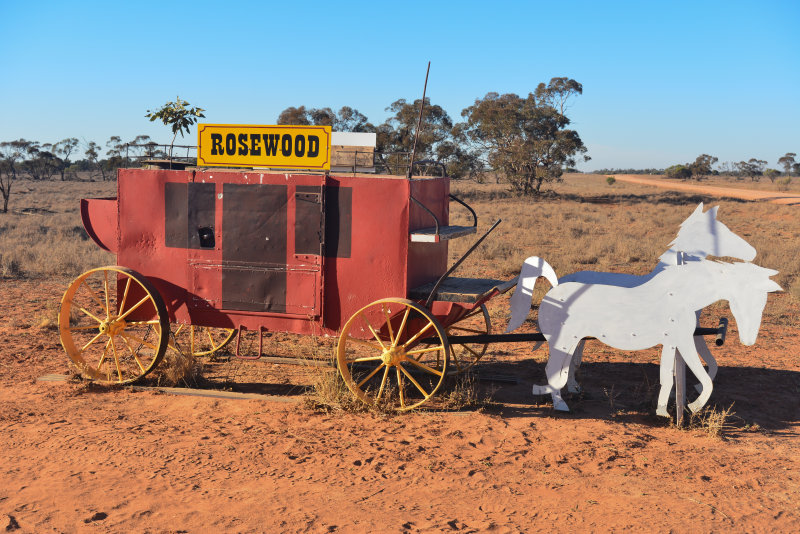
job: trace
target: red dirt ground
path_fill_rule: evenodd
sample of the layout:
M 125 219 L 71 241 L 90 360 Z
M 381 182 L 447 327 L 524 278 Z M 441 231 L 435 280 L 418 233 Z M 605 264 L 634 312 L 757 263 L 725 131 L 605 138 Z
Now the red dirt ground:
M 253 392 L 285 392 L 269 399 L 235 400 L 87 386 L 78 381 L 43 382 L 36 379 L 48 373 L 70 373 L 50 318 L 68 281 L 0 281 L 0 296 L 6 305 L 0 324 L 0 436 L 0 527 L 21 532 L 378 532 L 524 532 L 548 530 L 695 532 L 800 532 L 800 406 L 800 344 L 793 328 L 765 325 L 755 347 L 742 347 L 732 327 L 725 347 L 714 349 L 721 366 L 711 403 L 737 412 L 722 440 L 700 430 L 680 430 L 653 415 L 652 400 L 657 388 L 657 350 L 625 354 L 588 343 L 582 373 L 583 395 L 569 399 L 572 414 L 554 414 L 547 400 L 530 396 L 530 384 L 543 381 L 544 351 L 520 345 L 497 346 L 478 376 L 518 376 L 519 383 L 480 381 L 481 387 L 494 389 L 494 403 L 480 410 L 396 415 L 313 411 L 301 399 L 313 369 L 249 362 L 243 366 L 267 377 Z M 786 294 L 775 294 L 769 300 L 790 298 Z

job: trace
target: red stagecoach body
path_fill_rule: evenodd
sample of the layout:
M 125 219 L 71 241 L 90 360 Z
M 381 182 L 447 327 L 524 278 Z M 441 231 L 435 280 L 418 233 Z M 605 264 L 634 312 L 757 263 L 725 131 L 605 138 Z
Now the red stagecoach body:
M 437 219 L 441 229 L 449 228 L 449 185 L 448 177 L 406 177 L 375 175 L 342 175 L 211 169 L 183 170 L 120 169 L 118 176 L 118 199 L 83 199 L 81 211 L 86 232 L 102 247 L 117 254 L 117 263 L 146 276 L 166 303 L 170 322 L 202 326 L 250 330 L 261 329 L 302 334 L 335 335 L 350 316 L 367 304 L 388 296 L 424 301 L 432 286 L 447 269 L 448 243 L 444 236 L 428 231 Z M 499 281 L 483 280 L 468 298 L 437 296 L 430 309 L 444 326 L 448 326 L 498 292 Z

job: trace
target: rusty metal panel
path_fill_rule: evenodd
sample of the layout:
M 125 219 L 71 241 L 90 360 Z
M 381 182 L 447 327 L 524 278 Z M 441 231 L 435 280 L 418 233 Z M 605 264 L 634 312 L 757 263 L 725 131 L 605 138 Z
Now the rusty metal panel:
M 295 219 L 294 228 L 295 234 L 294 254 L 321 255 L 324 231 L 323 219 L 322 186 L 309 186 L 297 185 L 295 195 Z
M 329 187 L 325 187 L 325 210 L 326 214 L 325 227 L 325 257 L 347 258 L 351 257 L 351 247 L 353 212 L 353 191 L 351 187 Z
M 98 198 L 96 199 L 82 199 L 80 203 L 80 212 L 83 225 L 87 233 L 98 246 L 113 253 L 117 253 L 119 236 L 118 225 L 118 203 L 116 198 Z
M 195 249 L 214 248 L 215 204 L 215 185 L 211 183 L 183 183 L 167 182 L 165 186 L 164 194 L 165 216 L 165 247 Z
M 228 309 L 284 313 L 286 309 L 287 216 L 287 203 L 288 189 L 287 185 L 267 184 L 247 184 L 225 183 L 223 187 L 222 276 L 222 294 L 223 308 Z

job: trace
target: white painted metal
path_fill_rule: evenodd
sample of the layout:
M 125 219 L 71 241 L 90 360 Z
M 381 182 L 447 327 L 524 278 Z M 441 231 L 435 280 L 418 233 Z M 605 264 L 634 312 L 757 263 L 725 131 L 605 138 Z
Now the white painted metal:
M 735 276 L 737 281 L 746 285 L 765 277 L 764 273 L 777 273 L 751 264 L 727 264 L 705 260 L 708 255 L 735 257 L 751 261 L 756 255 L 755 249 L 717 220 L 717 206 L 704 213 L 702 203 L 682 224 L 677 237 L 649 275 L 583 271 L 557 279 L 553 269 L 541 258 L 531 257 L 523 263 L 519 282 L 511 301 L 511 318 L 506 333 L 520 326 L 530 311 L 532 291 L 538 277 L 546 277 L 554 287 L 546 296 L 539 310 L 540 329 L 550 343 L 550 359 L 548 363 L 548 386 L 533 386 L 535 395 L 550 392 L 556 409 L 568 410 L 559 393 L 566 383 L 570 391 L 578 391 L 574 368 L 580 363 L 584 337 L 594 336 L 617 349 L 639 350 L 631 347 L 647 348 L 663 343 L 659 414 L 666 415 L 666 401 L 672 388 L 674 363 L 678 346 L 672 338 L 667 342 L 668 332 L 685 336 L 684 330 L 673 330 L 665 327 L 673 325 L 679 312 L 684 329 L 689 312 L 693 317 L 689 340 L 703 308 L 715 301 L 704 302 L 701 298 L 696 307 L 691 304 L 697 299 L 688 298 L 679 302 L 672 297 L 677 289 L 692 298 L 704 292 L 702 286 L 692 290 L 693 284 L 707 284 L 718 280 L 706 280 L 708 276 L 683 278 L 691 274 L 706 274 L 710 264 L 715 266 L 750 265 L 754 279 L 745 281 Z M 680 339 L 690 368 L 703 385 L 699 398 L 689 406 L 695 411 L 704 405 L 711 393 L 712 381 L 718 367 L 702 337 L 694 338 L 691 346 L 686 339 Z M 766 282 L 754 285 L 764 301 L 757 301 L 749 312 L 739 306 L 732 310 L 738 322 L 754 322 L 749 313 L 757 314 L 755 333 L 757 333 L 767 292 L 781 290 L 766 274 Z M 656 319 L 663 319 L 664 302 L 673 304 L 672 317 L 664 325 Z M 720 268 L 719 274 L 741 273 L 743 268 Z M 647 325 L 664 331 L 660 340 L 647 330 Z M 707 363 L 710 371 L 707 373 L 698 359 L 699 354 Z M 745 288 L 721 287 L 722 294 Z

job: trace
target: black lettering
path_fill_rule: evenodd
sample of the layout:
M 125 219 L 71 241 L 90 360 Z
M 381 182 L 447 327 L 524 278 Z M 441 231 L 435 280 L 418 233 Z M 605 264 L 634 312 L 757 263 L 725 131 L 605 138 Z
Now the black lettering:
M 232 156 L 236 154 L 236 136 L 232 133 L 226 134 L 226 155 Z
M 292 136 L 289 134 L 284 134 L 281 139 L 281 152 L 284 157 L 290 157 L 292 153 Z
M 252 134 L 250 138 L 251 143 L 250 150 L 250 154 L 253 156 L 261 156 L 261 149 L 259 145 L 260 141 L 260 135 L 256 134 Z
M 265 156 L 275 156 L 278 148 L 279 134 L 263 134 L 264 143 L 265 147 Z
M 241 133 L 238 137 L 239 145 L 238 155 L 246 156 L 248 153 L 247 138 L 247 134 Z
M 306 145 L 305 137 L 302 135 L 298 135 L 295 139 L 295 157 L 303 157 L 305 153 L 305 149 Z
M 307 154 L 309 158 L 316 158 L 319 154 L 319 137 L 314 135 L 309 135 L 308 138 L 308 154 Z
M 224 152 L 222 145 L 222 138 L 221 134 L 212 133 L 211 136 L 212 147 L 211 150 L 211 155 L 222 155 Z

